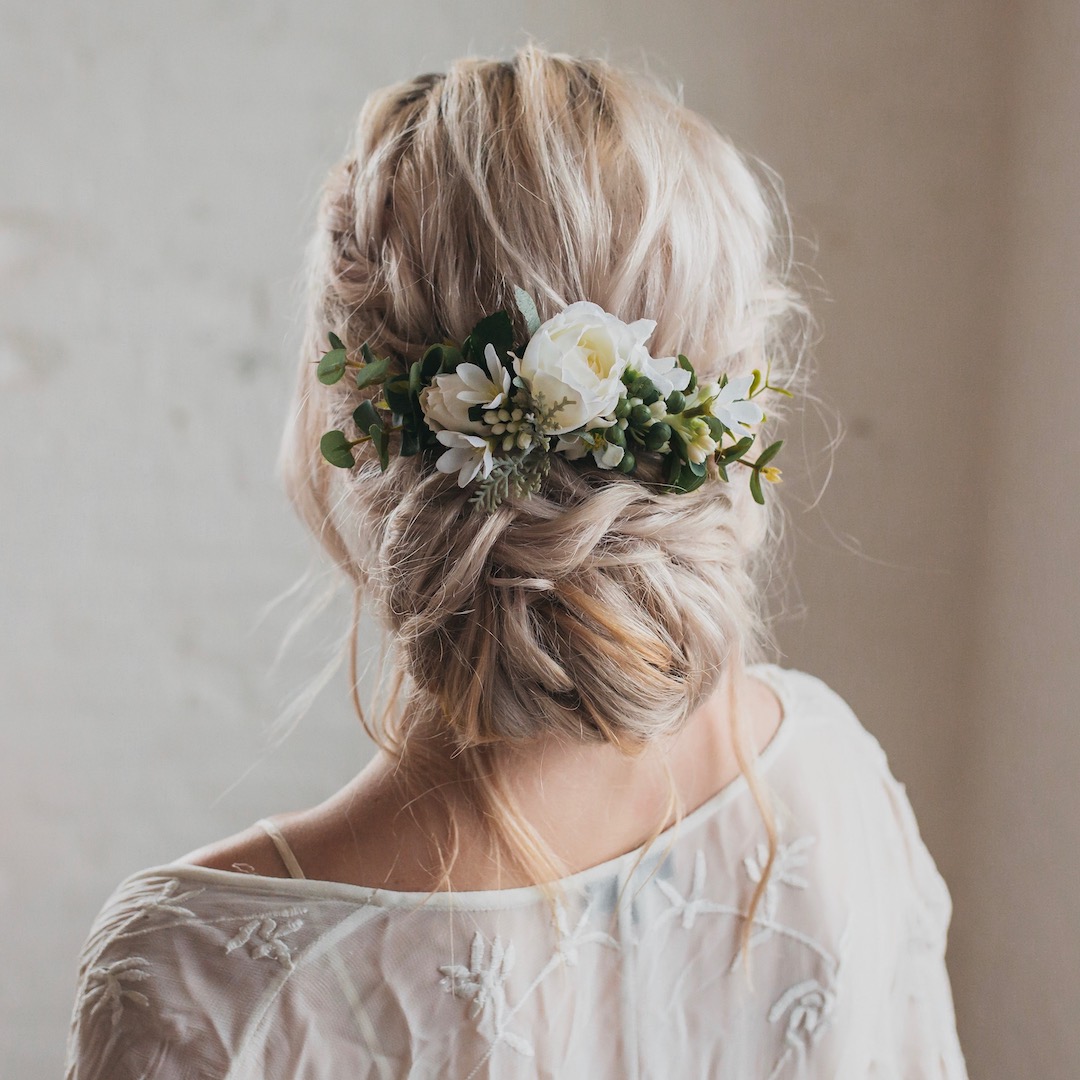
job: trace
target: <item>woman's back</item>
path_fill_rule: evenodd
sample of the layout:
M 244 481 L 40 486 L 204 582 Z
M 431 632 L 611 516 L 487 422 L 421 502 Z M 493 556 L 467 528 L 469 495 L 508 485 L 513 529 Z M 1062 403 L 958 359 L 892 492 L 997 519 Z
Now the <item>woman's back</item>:
M 758 763 L 780 807 L 778 853 L 750 935 L 752 988 L 745 976 L 738 934 L 768 853 L 761 815 L 741 775 L 652 843 L 641 862 L 633 851 L 565 879 L 555 918 L 539 887 L 423 896 L 322 881 L 280 879 L 172 862 L 127 878 L 105 906 L 85 947 L 69 1054 L 68 1080 L 171 1080 L 211 1076 L 245 1080 L 430 1077 L 709 1078 L 965 1076 L 944 958 L 951 906 L 947 889 L 922 841 L 903 787 L 892 777 L 883 752 L 840 697 L 812 675 L 761 663 L 747 669 L 773 686 L 784 708 L 783 720 Z

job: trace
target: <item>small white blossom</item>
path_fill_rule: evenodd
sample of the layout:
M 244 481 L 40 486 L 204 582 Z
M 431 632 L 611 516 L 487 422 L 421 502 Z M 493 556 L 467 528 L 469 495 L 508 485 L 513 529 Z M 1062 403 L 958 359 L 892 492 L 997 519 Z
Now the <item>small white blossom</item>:
M 715 452 L 717 445 L 705 420 L 701 416 L 687 417 L 680 415 L 670 416 L 665 421 L 680 434 L 687 445 L 688 457 L 691 462 L 699 464 L 705 462 L 709 456 Z
M 458 398 L 469 405 L 481 404 L 487 409 L 492 409 L 509 402 L 511 387 L 511 374 L 499 358 L 493 345 L 489 343 L 485 350 L 486 371 L 476 364 L 466 363 L 459 364 L 455 372 L 466 386 L 466 390 L 458 391 Z M 498 418 L 503 420 L 510 419 L 508 414 Z
M 753 381 L 753 375 L 748 375 L 733 379 L 730 379 L 722 389 L 716 382 L 700 384 L 697 390 L 696 404 L 709 399 L 709 411 L 727 427 L 737 439 L 755 434 L 744 425 L 759 423 L 764 419 L 764 413 L 756 403 L 745 398 Z
M 594 459 L 600 468 L 615 468 L 621 461 L 625 453 L 624 447 L 613 443 L 601 442 L 593 450 Z
M 466 487 L 479 472 L 484 479 L 489 475 L 494 463 L 489 440 L 478 435 L 448 430 L 441 430 L 436 433 L 436 438 L 450 449 L 442 453 L 436 463 L 437 470 L 446 473 L 459 472 L 457 483 L 459 487 Z
M 664 399 L 674 390 L 684 391 L 689 383 L 692 372 L 680 366 L 676 356 L 653 358 L 643 351 L 644 355 L 639 354 L 633 366 L 639 373 L 649 377 Z M 641 323 L 650 323 L 649 335 L 655 327 L 655 321 L 641 319 Z

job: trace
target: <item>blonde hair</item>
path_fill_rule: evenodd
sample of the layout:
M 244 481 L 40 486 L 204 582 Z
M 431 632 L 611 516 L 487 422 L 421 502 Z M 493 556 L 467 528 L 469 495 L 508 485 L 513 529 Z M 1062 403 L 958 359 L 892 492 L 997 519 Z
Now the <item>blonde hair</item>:
M 775 499 L 753 503 L 740 466 L 726 485 L 715 477 L 688 494 L 662 492 L 658 466 L 641 460 L 636 477 L 556 457 L 540 491 L 483 515 L 466 502 L 469 492 L 420 457 L 393 456 L 385 473 L 366 445 L 351 473 L 329 467 L 319 456 L 319 435 L 348 424 L 362 392 L 317 384 L 313 367 L 333 330 L 352 353 L 364 342 L 409 364 L 432 342 L 461 339 L 482 315 L 512 306 L 515 284 L 533 294 L 543 319 L 575 300 L 590 299 L 625 320 L 654 318 L 653 355 L 687 354 L 703 379 L 771 368 L 772 383 L 789 387 L 798 373 L 804 306 L 789 282 L 791 248 L 782 196 L 772 178 L 662 84 L 595 59 L 554 54 L 530 43 L 507 61 L 471 58 L 372 94 L 363 107 L 351 148 L 326 181 L 310 256 L 310 303 L 293 412 L 281 455 L 286 488 L 300 514 L 348 578 L 355 600 L 350 651 L 354 704 L 376 743 L 417 770 L 437 744 L 451 744 L 500 858 L 505 854 L 523 877 L 550 887 L 564 868 L 518 809 L 499 772 L 502 755 L 543 735 L 607 742 L 637 754 L 672 732 L 727 678 L 737 757 L 766 823 L 770 856 L 743 923 L 743 954 L 778 842 L 773 812 L 756 773 L 736 697 L 743 666 L 764 657 L 769 640 L 760 584 L 778 525 Z M 368 724 L 356 692 L 356 638 L 363 603 L 371 604 L 390 633 L 394 655 L 394 687 L 379 724 Z M 452 820 L 441 868 L 447 886 L 459 838 Z M 647 843 L 683 812 L 673 787 L 667 813 Z M 767 394 L 774 417 L 782 398 Z

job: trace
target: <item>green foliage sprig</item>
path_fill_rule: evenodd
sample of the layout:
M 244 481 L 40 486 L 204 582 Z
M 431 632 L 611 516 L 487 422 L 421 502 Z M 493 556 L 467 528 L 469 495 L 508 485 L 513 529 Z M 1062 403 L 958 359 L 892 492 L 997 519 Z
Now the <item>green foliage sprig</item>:
M 363 400 L 351 414 L 357 433 L 352 439 L 342 429 L 325 432 L 320 441 L 321 454 L 330 464 L 347 470 L 355 465 L 354 447 L 370 441 L 384 471 L 388 468 L 392 440 L 402 458 L 430 452 L 438 458 L 448 450 L 446 428 L 427 423 L 423 392 L 442 376 L 451 375 L 463 364 L 474 365 L 485 379 L 491 373 L 510 387 L 499 407 L 482 402 L 468 406 L 469 426 L 481 425 L 484 437 L 460 433 L 457 442 L 467 439 L 466 466 L 469 449 L 476 455 L 471 474 L 477 487 L 469 501 L 479 510 L 490 512 L 509 496 L 526 497 L 538 490 L 549 470 L 551 453 L 579 444 L 592 453 L 598 465 L 633 474 L 641 453 L 661 454 L 665 489 L 674 493 L 693 491 L 707 479 L 710 457 L 720 478 L 727 482 L 732 465 L 747 467 L 752 498 L 763 505 L 762 480 L 780 482 L 780 471 L 771 463 L 783 445 L 783 439 L 767 445 L 752 461 L 746 456 L 757 442 L 757 436 L 737 433 L 722 418 L 729 407 L 750 401 L 767 390 L 791 396 L 790 392 L 769 382 L 769 371 L 754 370 L 745 396 L 724 392 L 730 381 L 725 373 L 718 383 L 699 388 L 697 375 L 687 356 L 678 354 L 678 366 L 690 373 L 684 390 L 673 390 L 664 397 L 653 379 L 628 364 L 620 377 L 625 391 L 603 424 L 584 425 L 555 437 L 550 432 L 559 413 L 571 400 L 547 402 L 518 373 L 517 362 L 542 324 L 534 301 L 525 291 L 515 287 L 515 300 L 528 336 L 518 341 L 510 312 L 502 309 L 481 319 L 460 344 L 446 340 L 432 345 L 404 371 L 394 371 L 391 356 L 377 357 L 366 341 L 351 358 L 338 334 L 328 333 L 329 348 L 318 361 L 317 376 L 322 385 L 334 385 L 351 373 L 357 390 L 381 387 L 381 395 Z M 554 438 L 560 438 L 560 448 L 551 447 Z

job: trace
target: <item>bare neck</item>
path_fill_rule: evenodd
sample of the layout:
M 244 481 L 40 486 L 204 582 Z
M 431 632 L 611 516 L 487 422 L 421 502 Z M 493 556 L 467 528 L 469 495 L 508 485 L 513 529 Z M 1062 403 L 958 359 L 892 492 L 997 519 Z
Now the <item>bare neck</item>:
M 690 718 L 677 737 L 638 757 L 630 757 L 608 744 L 569 743 L 551 739 L 509 756 L 502 765 L 504 779 L 522 813 L 571 874 L 633 849 L 670 822 L 667 817 L 670 788 L 664 763 L 665 757 L 686 812 L 697 807 L 739 774 L 726 689 L 723 684 Z M 449 757 L 427 772 L 423 783 L 409 780 L 408 760 L 400 770 L 389 756 L 381 752 L 353 781 L 319 807 L 279 818 L 308 877 L 421 893 L 439 887 L 439 846 L 448 842 L 447 808 L 458 822 L 460 846 L 449 880 L 455 891 L 495 889 L 530 883 L 517 878 L 505 867 L 498 873 L 485 839 L 488 834 L 466 789 L 459 766 Z M 747 741 L 758 752 L 773 738 L 782 718 L 782 708 L 772 689 L 748 675 L 739 690 Z

